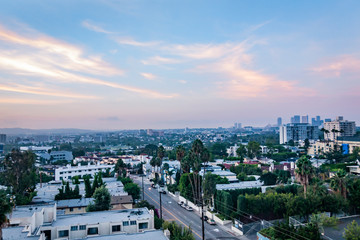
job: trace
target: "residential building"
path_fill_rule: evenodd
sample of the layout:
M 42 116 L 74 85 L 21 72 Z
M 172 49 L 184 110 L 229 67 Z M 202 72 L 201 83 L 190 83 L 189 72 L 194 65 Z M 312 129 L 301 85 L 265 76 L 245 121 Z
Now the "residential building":
M 86 213 L 86 208 L 89 204 L 93 202 L 93 198 L 82 198 L 78 199 L 74 199 L 60 200 L 56 201 L 57 211 L 58 209 L 58 214 L 61 213 L 61 215 L 66 214 L 73 214 Z
M 133 199 L 131 195 L 126 195 L 124 196 L 111 196 L 111 202 L 112 210 L 127 209 L 132 209 L 133 207 Z
M 283 118 L 279 117 L 277 119 L 277 125 L 279 128 L 282 124 L 282 119 Z
M 8 215 L 9 223 L 11 227 L 3 229 L 3 233 L 4 239 L 12 239 L 8 235 L 17 233 L 20 236 L 27 236 L 20 239 L 72 239 L 84 239 L 92 237 L 104 237 L 104 239 L 109 239 L 118 234 L 134 234 L 154 230 L 154 215 L 153 211 L 146 208 L 130 209 L 108 211 L 92 212 L 79 214 L 57 215 L 56 204 L 52 205 L 40 206 L 25 206 L 14 209 L 11 215 Z
M 291 140 L 295 141 L 293 142 L 303 141 L 307 139 L 312 140 L 317 140 L 319 135 L 319 130 L 317 126 L 313 126 L 309 124 L 303 123 L 292 123 L 294 124 L 289 124 L 281 126 L 279 130 L 280 130 L 280 144 L 284 144 L 290 141 Z
M 356 128 L 355 121 L 352 121 L 344 120 L 342 116 L 338 116 L 335 121 L 325 122 L 324 125 L 324 129 L 328 131 L 328 133 L 325 133 L 324 136 L 325 139 L 334 141 L 335 140 L 339 137 L 350 137 L 355 135 L 356 133 Z
M 85 175 L 89 175 L 93 176 L 97 173 L 100 172 L 104 172 L 108 169 L 113 172 L 115 165 L 102 165 L 98 164 L 94 165 L 87 164 L 89 165 L 81 166 L 80 164 L 77 166 L 72 166 L 69 164 L 64 167 L 62 167 L 55 169 L 55 181 L 68 180 L 75 176 L 79 176 L 83 177 Z
M 312 144 L 309 146 L 307 154 L 311 156 L 315 156 L 322 155 L 334 150 L 334 148 L 335 142 L 331 141 L 317 141 L 313 144 Z

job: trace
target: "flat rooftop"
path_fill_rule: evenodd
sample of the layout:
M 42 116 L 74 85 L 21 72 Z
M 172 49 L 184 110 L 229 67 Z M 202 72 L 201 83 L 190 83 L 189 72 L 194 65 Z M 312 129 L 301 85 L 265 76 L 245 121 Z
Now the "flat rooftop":
M 49 202 L 53 202 L 55 198 L 55 195 L 59 193 L 58 189 L 62 187 L 62 183 L 56 184 L 43 183 L 41 188 L 40 189 L 40 184 L 37 184 L 36 188 L 37 194 L 38 195 L 33 198 L 33 203 Z M 103 178 L 104 183 L 106 183 L 106 187 L 109 191 L 110 195 L 115 196 L 122 196 L 129 195 L 124 190 L 123 183 L 122 185 L 121 181 L 117 181 L 116 178 Z M 79 185 L 80 195 L 85 196 L 85 185 L 83 181 L 81 181 Z M 70 185 L 70 187 L 74 188 L 76 186 L 70 182 L 72 181 L 69 181 Z M 93 181 L 93 179 L 90 180 Z
M 260 187 L 264 184 L 258 180 L 256 181 L 245 181 L 237 183 L 223 184 L 217 184 L 216 187 L 217 190 L 230 190 L 237 189 L 254 188 Z
M 11 218 L 9 219 L 16 218 L 31 217 L 35 212 L 39 212 L 44 208 L 50 208 L 54 207 L 54 204 L 44 204 L 42 205 L 34 205 L 16 206 L 13 210 L 11 214 Z
M 142 240 L 146 239 L 151 240 L 168 240 L 168 239 L 161 230 L 154 230 L 152 231 L 148 231 L 140 233 L 128 234 L 121 234 L 102 236 L 97 236 L 96 239 L 105 240 Z
M 84 225 L 104 223 L 113 222 L 119 222 L 129 220 L 147 220 L 153 217 L 152 216 L 147 208 L 138 208 L 136 209 L 113 210 L 107 211 L 91 212 L 87 213 L 77 214 L 64 215 L 58 216 L 56 221 L 53 222 L 52 226 L 57 227 L 61 226 L 78 225 Z

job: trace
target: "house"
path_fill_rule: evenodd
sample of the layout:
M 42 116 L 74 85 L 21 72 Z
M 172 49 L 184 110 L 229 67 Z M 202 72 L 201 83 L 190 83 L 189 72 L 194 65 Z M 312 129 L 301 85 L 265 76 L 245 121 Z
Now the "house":
M 132 209 L 133 203 L 133 199 L 131 195 L 126 195 L 124 196 L 111 196 L 111 202 L 112 210 L 127 209 Z
M 82 198 L 78 199 L 72 199 L 62 200 L 56 201 L 57 206 L 58 214 L 71 214 L 86 213 L 86 208 L 89 204 L 93 202 L 93 198 Z

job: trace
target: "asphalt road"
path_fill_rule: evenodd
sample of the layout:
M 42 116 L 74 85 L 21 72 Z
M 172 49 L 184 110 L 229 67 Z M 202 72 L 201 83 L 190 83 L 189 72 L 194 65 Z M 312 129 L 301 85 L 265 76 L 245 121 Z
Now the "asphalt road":
M 167 221 L 174 221 L 183 226 L 188 227 L 190 226 L 194 234 L 195 238 L 201 240 L 202 236 L 201 219 L 197 212 L 190 212 L 186 210 L 180 206 L 167 194 L 162 194 L 162 209 L 163 219 Z M 205 222 L 205 239 L 209 240 L 213 240 L 218 239 L 225 240 L 246 239 L 244 238 L 239 238 L 235 237 L 232 233 L 227 231 L 221 227 L 217 225 L 210 225 Z M 152 188 L 149 181 L 144 178 L 145 198 L 149 203 L 153 205 L 157 208 L 159 208 L 159 194 L 157 190 Z M 140 188 L 142 186 L 141 181 L 141 177 L 135 176 L 134 175 L 130 177 L 132 177 L 135 183 L 139 184 Z M 142 199 L 142 192 L 141 197 Z

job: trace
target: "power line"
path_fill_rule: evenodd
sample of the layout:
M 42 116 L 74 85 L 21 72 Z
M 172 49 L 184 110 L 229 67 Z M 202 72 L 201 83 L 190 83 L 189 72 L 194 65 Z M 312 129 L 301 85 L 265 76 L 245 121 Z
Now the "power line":
M 251 218 L 254 217 L 254 219 L 258 219 L 259 221 L 263 221 L 263 220 L 251 214 L 249 214 L 245 212 L 234 208 L 235 207 L 228 206 L 221 202 L 215 199 L 213 200 L 217 202 L 217 203 L 228 209 L 232 211 L 239 212 L 239 211 L 244 213 L 246 214 L 239 214 L 246 218 L 250 220 L 254 220 Z M 278 226 L 276 226 L 276 227 L 281 229 L 289 233 L 297 236 L 307 240 L 312 240 L 308 238 L 307 238 L 296 233 L 290 231 L 286 229 L 282 228 Z M 280 230 L 273 228 L 274 230 L 282 233 L 292 238 L 294 238 L 293 237 L 285 233 L 280 231 Z M 236 219 L 226 214 L 222 214 L 224 215 L 231 218 L 232 219 Z M 248 215 L 252 217 L 248 217 L 245 215 Z

